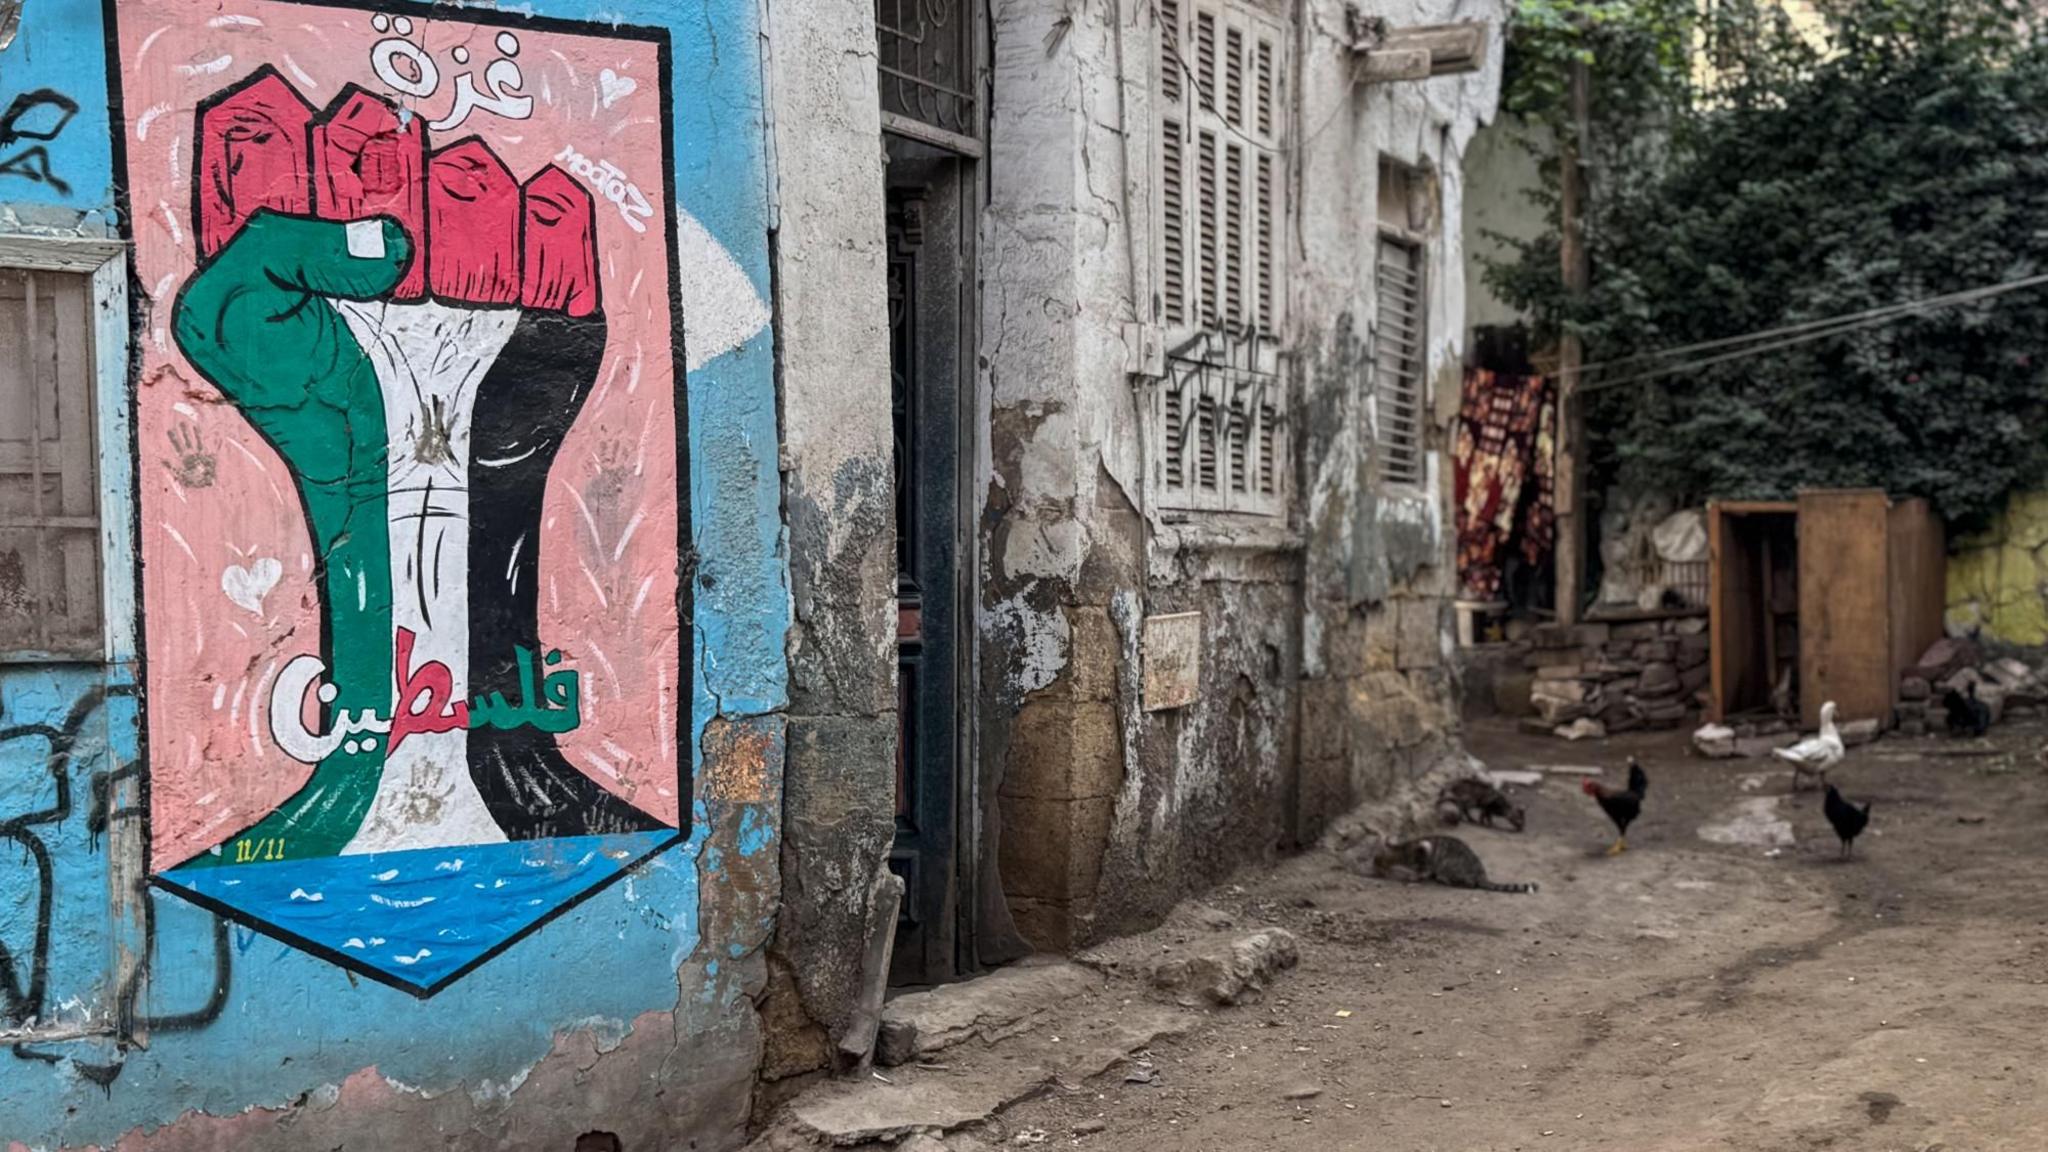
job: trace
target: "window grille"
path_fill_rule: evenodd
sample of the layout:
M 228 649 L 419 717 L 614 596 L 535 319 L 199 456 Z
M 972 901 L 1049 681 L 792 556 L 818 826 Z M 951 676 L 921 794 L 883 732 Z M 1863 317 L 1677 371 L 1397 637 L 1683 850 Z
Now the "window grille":
M 973 6 L 959 4 L 956 0 L 875 0 L 878 81 L 884 129 L 964 155 L 982 155 L 976 93 Z
M 0 268 L 0 653 L 93 657 L 101 652 L 98 498 L 91 357 L 93 341 L 90 278 L 84 275 Z
M 1420 486 L 1424 481 L 1423 422 L 1424 377 L 1427 353 L 1423 247 L 1417 242 L 1403 237 L 1381 236 L 1378 248 L 1376 280 L 1378 298 L 1373 361 L 1373 430 L 1378 452 L 1380 480 L 1387 484 Z

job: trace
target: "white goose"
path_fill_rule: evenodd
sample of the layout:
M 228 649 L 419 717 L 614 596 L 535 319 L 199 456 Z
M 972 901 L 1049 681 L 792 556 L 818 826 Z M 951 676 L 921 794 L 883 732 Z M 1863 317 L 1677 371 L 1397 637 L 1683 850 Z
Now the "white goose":
M 1817 736 L 1805 739 L 1791 746 L 1774 750 L 1776 757 L 1791 763 L 1794 768 L 1794 790 L 1799 790 L 1808 776 L 1812 776 L 1823 782 L 1827 771 L 1843 759 L 1845 747 L 1835 723 L 1836 705 L 1830 700 L 1822 705 L 1820 730 Z

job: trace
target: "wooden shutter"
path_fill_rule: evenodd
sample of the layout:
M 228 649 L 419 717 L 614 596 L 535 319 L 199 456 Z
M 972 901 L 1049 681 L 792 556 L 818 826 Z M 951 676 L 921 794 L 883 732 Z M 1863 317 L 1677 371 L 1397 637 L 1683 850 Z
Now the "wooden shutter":
M 100 647 L 96 445 L 90 351 L 92 338 L 89 278 L 80 275 L 0 269 L 0 652 L 94 655 Z

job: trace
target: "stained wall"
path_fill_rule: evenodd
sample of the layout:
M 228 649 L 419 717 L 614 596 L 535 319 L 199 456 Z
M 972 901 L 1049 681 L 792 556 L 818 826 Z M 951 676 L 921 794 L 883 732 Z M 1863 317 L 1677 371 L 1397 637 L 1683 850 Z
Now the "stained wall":
M 785 482 L 843 501 L 860 461 L 781 460 L 773 304 L 810 284 L 804 257 L 832 246 L 803 212 L 778 219 L 770 89 L 795 85 L 817 105 L 872 104 L 872 79 L 775 59 L 776 20 L 752 0 L 697 5 L 544 3 L 506 12 L 275 2 L 33 0 L 0 60 L 0 107 L 31 105 L 0 133 L 0 256 L 38 237 L 37 258 L 104 268 L 93 299 L 106 642 L 87 658 L 0 662 L 0 1009 L 0 1148 L 572 1147 L 586 1133 L 613 1133 L 624 1148 L 735 1146 L 743 1136 L 764 1039 L 760 1012 L 783 877 L 792 592 Z M 274 328 L 307 320 L 295 357 Z M 821 712 L 882 710 L 860 693 Z
M 1157 921 L 1175 901 L 1245 864 L 1307 842 L 1360 801 L 1381 797 L 1456 754 L 1447 652 L 1452 571 L 1446 438 L 1463 338 L 1462 164 L 1467 143 L 1497 102 L 1501 7 L 1428 1 L 1364 6 L 1396 28 L 1456 21 L 1487 21 L 1492 39 L 1483 70 L 1421 82 L 1355 87 L 1347 34 L 1353 6 L 1315 1 L 1256 5 L 1286 28 L 1284 98 L 1292 131 L 1282 178 L 1296 211 L 1280 228 L 1286 263 L 1283 345 L 1293 466 L 1285 516 L 1175 515 L 1160 507 L 1145 479 L 1146 340 L 1159 338 L 1158 122 L 1159 5 L 999 6 L 994 12 L 992 155 L 1032 159 L 993 167 L 982 236 L 984 387 L 990 408 L 982 472 L 981 709 L 983 825 L 994 844 L 985 890 L 1006 897 L 983 921 L 984 958 L 1076 944 Z M 1428 233 L 1426 482 L 1394 491 L 1378 483 L 1371 361 L 1378 191 L 1383 159 L 1426 173 L 1435 209 Z M 1191 613 L 1199 618 L 1199 681 L 1190 706 L 1146 709 L 1146 619 Z

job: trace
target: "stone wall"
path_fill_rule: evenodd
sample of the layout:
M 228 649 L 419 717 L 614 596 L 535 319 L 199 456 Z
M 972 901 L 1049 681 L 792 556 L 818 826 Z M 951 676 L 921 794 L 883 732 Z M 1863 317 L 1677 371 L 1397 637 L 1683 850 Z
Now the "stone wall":
M 1596 738 L 1638 730 L 1668 730 L 1684 726 L 1701 711 L 1711 675 L 1711 641 L 1705 614 L 1660 619 L 1589 623 L 1570 628 L 1546 626 L 1533 630 L 1523 665 L 1535 675 L 1529 698 L 1535 714 L 1525 722 L 1531 731 L 1575 739 Z
M 1975 634 L 1989 641 L 2029 648 L 2048 646 L 2048 493 L 2016 493 L 1985 530 L 1952 541 L 1947 578 L 1947 626 L 1951 635 Z

